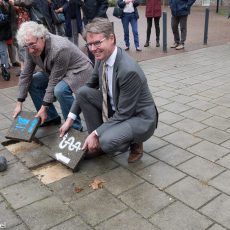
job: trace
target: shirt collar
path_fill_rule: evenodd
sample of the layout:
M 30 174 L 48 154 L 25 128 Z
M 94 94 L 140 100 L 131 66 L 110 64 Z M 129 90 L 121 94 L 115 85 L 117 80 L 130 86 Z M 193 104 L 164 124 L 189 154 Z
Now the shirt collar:
M 114 64 L 116 59 L 117 53 L 117 46 L 116 46 L 113 52 L 110 57 L 106 60 L 106 64 L 110 67 L 113 67 Z

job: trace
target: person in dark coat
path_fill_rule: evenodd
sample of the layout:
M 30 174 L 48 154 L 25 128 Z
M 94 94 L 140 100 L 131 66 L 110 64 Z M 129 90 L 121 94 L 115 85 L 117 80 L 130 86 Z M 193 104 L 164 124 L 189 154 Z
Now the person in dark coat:
M 150 37 L 151 33 L 152 23 L 153 17 L 154 19 L 155 28 L 156 38 L 156 47 L 159 47 L 160 45 L 159 41 L 160 39 L 160 28 L 159 23 L 161 15 L 161 1 L 159 0 L 147 0 L 146 3 L 146 8 L 145 15 L 147 19 L 147 31 L 146 42 L 144 46 L 144 47 L 148 47 L 150 42 Z
M 172 13 L 171 22 L 171 26 L 174 37 L 174 44 L 170 47 L 172 48 L 176 48 L 176 50 L 179 50 L 184 49 L 184 44 L 186 39 L 187 33 L 187 18 L 190 13 L 191 6 L 194 4 L 195 0 L 169 0 L 169 5 L 171 9 L 171 15 Z M 179 35 L 179 31 L 178 27 L 180 23 L 180 26 L 181 36 Z

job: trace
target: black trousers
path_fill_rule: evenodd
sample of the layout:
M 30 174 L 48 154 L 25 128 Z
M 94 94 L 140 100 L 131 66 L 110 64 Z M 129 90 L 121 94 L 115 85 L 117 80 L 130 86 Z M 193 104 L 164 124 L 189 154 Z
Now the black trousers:
M 159 25 L 160 17 L 154 17 L 155 30 L 156 36 L 156 41 L 159 41 L 160 37 L 160 27 Z M 152 23 L 153 18 L 152 17 L 148 17 L 147 20 L 147 35 L 146 42 L 149 42 L 151 33 Z

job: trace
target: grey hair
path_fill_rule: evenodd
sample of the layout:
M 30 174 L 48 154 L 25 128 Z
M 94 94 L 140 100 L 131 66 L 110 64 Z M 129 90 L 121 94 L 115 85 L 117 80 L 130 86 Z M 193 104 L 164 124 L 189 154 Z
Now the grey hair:
M 23 47 L 24 46 L 26 45 L 26 40 L 28 37 L 28 35 L 31 36 L 38 38 L 45 37 L 43 38 L 47 38 L 50 36 L 49 33 L 48 29 L 43 25 L 33 21 L 30 21 L 22 23 L 18 31 L 16 36 L 18 44 Z
M 94 18 L 90 23 L 86 25 L 85 31 L 85 35 L 86 37 L 87 33 L 91 33 L 98 34 L 102 33 L 106 38 L 108 38 L 113 34 L 115 38 L 113 23 L 111 22 L 106 18 Z

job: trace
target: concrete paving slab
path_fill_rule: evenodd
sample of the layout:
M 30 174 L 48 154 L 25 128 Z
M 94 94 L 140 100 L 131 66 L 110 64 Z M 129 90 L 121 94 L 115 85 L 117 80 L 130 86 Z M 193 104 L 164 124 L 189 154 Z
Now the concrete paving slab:
M 169 125 L 173 124 L 174 123 L 184 119 L 185 118 L 181 116 L 171 112 L 167 111 L 166 111 L 162 113 L 161 113 L 159 118 L 161 122 L 163 122 Z
M 19 224 L 21 225 L 17 225 L 11 228 L 8 229 L 10 230 L 28 230 L 28 227 L 25 225 L 23 224 Z
M 229 206 L 230 204 L 230 200 L 229 196 L 225 195 L 226 194 L 222 194 L 219 196 L 211 202 L 199 210 L 203 213 L 203 214 L 211 218 L 216 221 L 220 224 L 228 229 L 230 225 L 230 218 L 229 220 L 230 212 Z
M 145 141 L 143 145 L 144 147 L 144 152 L 149 153 L 150 153 L 155 150 L 160 148 L 168 144 L 167 142 L 157 137 L 156 138 L 153 134 L 153 136 L 149 138 L 146 142 Z
M 196 133 L 196 137 L 197 136 L 201 138 L 205 139 L 216 144 L 220 144 L 220 143 L 224 142 L 230 138 L 229 133 L 223 131 L 210 127 L 207 128 Z
M 30 229 L 39 230 L 44 230 L 52 227 L 74 216 L 74 214 L 70 208 L 69 208 L 62 202 L 58 198 L 54 197 L 48 197 L 48 198 L 41 200 L 17 210 L 17 213 L 22 219 L 29 227 Z
M 52 195 L 52 192 L 40 182 L 37 179 L 33 178 L 26 181 L 16 184 L 13 185 L 1 190 L 0 191 L 6 199 L 14 209 L 18 209 L 23 207 L 34 202 L 45 198 Z
M 18 162 L 8 165 L 8 169 L 5 171 L 0 173 L 0 189 L 4 188 L 8 186 L 22 181 L 28 179 L 32 177 L 33 175 L 21 162 Z
M 215 163 L 219 163 L 218 164 L 227 168 L 230 169 L 230 154 L 228 154 L 228 155 L 222 158 L 218 161 Z
M 215 224 L 208 230 L 224 230 L 226 229 L 217 224 Z
M 117 230 L 119 225 L 119 230 L 138 230 L 142 229 L 149 230 L 160 230 L 154 226 L 146 220 L 139 215 L 137 214 L 133 211 L 129 209 L 129 210 L 123 212 L 105 222 L 98 225 L 95 229 L 98 230 L 109 230 L 107 229 L 113 230 Z M 129 223 L 128 225 L 126 224 Z
M 208 112 L 214 115 L 220 116 L 224 118 L 230 118 L 230 108 L 228 108 L 224 106 L 217 106 L 207 111 Z
M 177 146 L 185 149 L 191 146 L 196 144 L 201 141 L 201 139 L 194 136 L 183 131 L 177 131 L 162 138 L 165 140 Z
M 90 226 L 83 222 L 83 220 L 79 217 L 76 217 L 72 218 L 56 226 L 51 228 L 50 230 L 64 230 L 62 229 L 71 230 L 92 230 L 92 228 Z
M 0 126 L 0 130 L 8 129 L 11 125 L 12 123 L 12 121 L 7 118 L 3 118 L 2 120 L 1 118 Z
M 165 110 L 179 114 L 182 112 L 186 111 L 192 108 L 188 106 L 181 103 L 176 102 L 172 102 L 172 103 L 162 106 L 162 108 L 166 109 Z
M 78 172 L 71 175 L 69 176 L 61 179 L 61 180 L 49 184 L 49 187 L 57 197 L 59 197 L 66 203 L 76 200 L 92 192 L 93 192 L 89 185 L 92 181 L 92 179 L 90 179 L 85 175 L 80 172 Z M 77 193 L 76 188 L 79 188 L 83 190 Z
M 94 226 L 98 224 L 119 213 L 127 208 L 123 203 L 109 193 L 104 189 L 100 189 L 83 197 L 71 203 L 70 205 L 75 212 L 82 217 L 85 222 L 90 224 L 90 225 Z
M 144 183 L 139 185 L 132 189 L 119 196 L 120 199 L 128 206 L 143 216 L 143 217 L 148 218 L 159 211 L 160 210 L 166 207 L 173 202 L 175 200 L 171 197 L 162 192 L 157 189 L 152 185 L 148 183 Z
M 0 202 L 0 222 L 1 226 L 2 226 L 8 229 L 9 228 L 19 224 L 23 222 L 15 215 L 15 214 L 5 202 Z
M 227 170 L 210 181 L 209 180 L 209 184 L 213 186 L 219 190 L 225 193 L 230 195 L 230 171 L 228 170 Z
M 164 162 L 172 166 L 175 166 L 193 157 L 194 157 L 194 155 L 187 151 L 170 144 L 168 145 L 163 147 L 157 150 L 150 153 L 151 155 Z
M 17 161 L 18 161 L 16 157 L 9 151 L 3 147 L 1 151 L 0 149 L 0 156 L 4 156 L 6 159 L 8 164 L 15 163 Z
M 207 119 L 203 121 L 203 123 L 209 126 L 222 130 L 228 130 L 226 129 L 230 128 L 230 124 L 229 119 L 219 117 L 215 116 L 212 117 Z
M 195 157 L 185 162 L 178 166 L 177 167 L 177 168 L 190 175 L 202 181 L 206 182 L 215 176 L 216 176 L 225 170 L 226 169 L 222 167 L 209 161 L 199 157 Z
M 144 182 L 143 180 L 127 170 L 120 167 L 118 167 L 100 176 L 100 180 L 101 178 L 104 182 L 105 181 L 104 187 L 110 192 L 114 195 L 116 196 L 122 193 L 123 192 L 128 190 Z M 121 179 L 122 177 L 122 181 Z
M 221 158 L 225 155 L 230 152 L 229 149 L 227 149 L 218 145 L 212 143 L 207 141 L 203 141 L 187 149 L 189 151 L 195 154 L 213 162 L 214 162 Z
M 216 104 L 201 100 L 194 100 L 191 102 L 187 103 L 187 105 L 192 107 L 198 109 L 205 111 L 207 111 L 207 110 L 212 108 L 216 106 Z M 212 102 L 214 102 L 213 100 Z
M 159 188 L 159 189 L 163 189 L 176 182 L 183 178 L 185 175 L 185 174 L 174 168 L 162 162 L 158 162 L 144 169 L 137 172 L 137 174 L 147 181 L 153 184 Z M 164 172 L 164 176 L 163 177 L 161 172 Z
M 226 148 L 230 149 L 230 140 L 227 141 L 221 144 L 221 146 L 225 147 Z
M 206 217 L 200 214 L 194 210 L 186 206 L 180 202 L 176 202 L 154 215 L 150 220 L 150 222 L 151 222 L 157 226 L 162 230 L 192 230 L 196 229 L 197 230 L 204 230 L 208 228 L 213 222 Z
M 177 129 L 161 122 L 158 122 L 158 128 L 155 130 L 154 135 L 154 136 L 158 137 L 162 137 L 169 134 L 174 132 L 178 130 Z
M 157 162 L 157 159 L 153 158 L 154 157 L 147 155 L 149 154 L 143 154 L 143 156 L 140 160 L 136 162 L 131 164 L 127 161 L 129 154 L 127 151 L 126 153 L 122 153 L 114 157 L 113 160 L 115 161 L 122 166 L 133 172 L 135 172 L 144 168 L 152 164 Z
M 166 189 L 165 191 L 174 197 L 191 207 L 195 209 L 197 209 L 211 200 L 215 197 L 221 193 L 207 184 L 205 184 L 191 177 L 187 177 Z
M 192 119 L 199 122 L 204 120 L 212 116 L 212 115 L 208 113 L 198 109 L 193 108 L 193 109 L 186 111 L 180 114 L 181 115 L 188 118 Z

